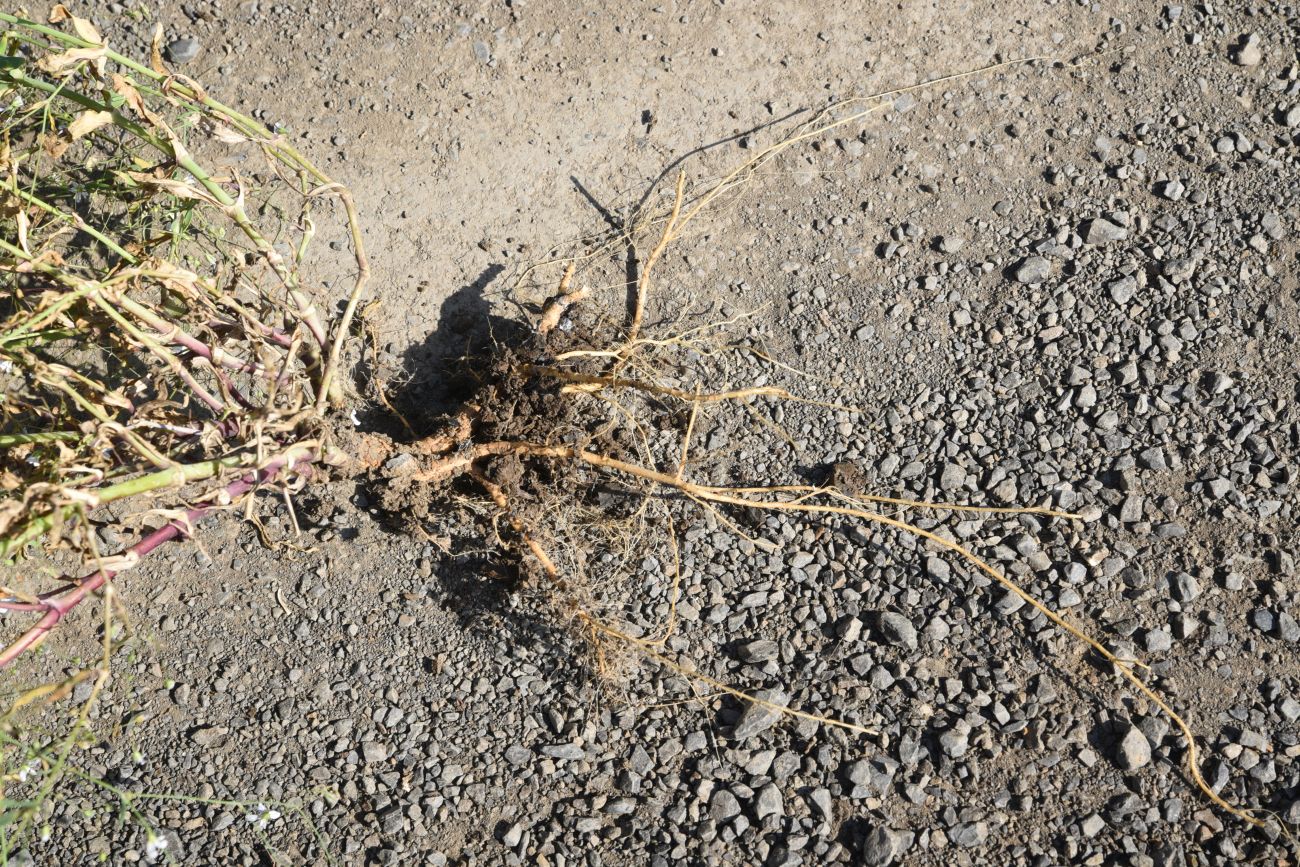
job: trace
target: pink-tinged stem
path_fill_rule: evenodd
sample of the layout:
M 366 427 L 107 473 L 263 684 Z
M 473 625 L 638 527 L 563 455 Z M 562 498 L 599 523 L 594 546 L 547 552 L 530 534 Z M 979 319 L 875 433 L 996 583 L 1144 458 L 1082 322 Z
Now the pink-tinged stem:
M 250 401 L 244 397 L 232 380 L 218 367 L 211 367 L 214 374 L 234 400 L 244 408 L 250 410 L 254 408 Z
M 97 591 L 124 569 L 117 570 L 101 569 L 62 589 L 53 598 L 43 598 L 41 603 L 0 602 L 0 608 L 17 611 L 44 610 L 45 614 L 40 620 L 0 653 L 0 669 L 4 668 L 25 652 L 39 645 L 64 617 L 89 595 Z M 214 508 L 216 504 L 206 504 L 188 510 L 183 519 L 177 519 L 150 534 L 122 554 L 137 561 L 169 541 L 188 536 L 194 523 Z M 271 481 L 284 470 L 292 468 L 292 458 L 278 458 L 266 466 L 227 485 L 223 492 L 232 500 L 259 485 Z
M 293 345 L 291 336 L 278 329 L 256 322 L 250 322 L 249 325 L 263 337 L 283 348 L 289 348 Z M 214 329 L 218 328 L 237 329 L 235 324 L 225 320 L 216 319 L 208 321 L 207 326 Z
M 230 354 L 218 347 L 212 347 L 183 330 L 180 326 L 166 319 L 146 306 L 142 305 L 124 296 L 120 301 L 127 310 L 142 320 L 164 340 L 183 347 L 193 354 L 204 358 L 217 367 L 223 367 L 242 372 L 253 373 L 258 372 L 258 366 Z
M 224 402 L 210 393 L 202 387 L 189 371 L 185 370 L 183 364 L 178 364 L 175 372 L 197 398 L 207 405 L 218 416 L 224 414 L 226 407 Z
M 32 603 L 22 602 L 15 600 L 0 600 L 0 610 L 9 611 L 30 612 L 45 611 L 47 606 L 42 603 Z

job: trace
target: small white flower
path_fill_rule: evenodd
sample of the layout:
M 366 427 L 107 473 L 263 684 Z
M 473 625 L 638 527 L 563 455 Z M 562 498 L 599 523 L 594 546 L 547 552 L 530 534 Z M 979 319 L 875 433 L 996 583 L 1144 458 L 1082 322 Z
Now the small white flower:
M 39 838 L 42 843 L 48 842 L 52 836 L 52 826 L 46 823 L 40 830 Z
M 359 427 L 361 426 L 361 422 L 356 413 L 356 409 L 350 410 L 350 418 L 354 426 Z
M 5 373 L 7 374 L 12 372 L 14 368 L 12 361 L 5 359 L 0 359 L 0 373 Z
M 273 821 L 280 818 L 281 814 L 277 810 L 270 808 L 263 804 L 259 803 L 255 808 L 246 815 L 246 821 L 257 826 L 259 830 L 263 830 Z
M 31 778 L 39 774 L 41 768 L 41 764 L 38 760 L 32 759 L 26 766 L 19 770 L 17 777 L 20 782 L 26 782 Z
M 168 848 L 169 843 L 167 838 L 150 832 L 147 838 L 144 855 L 147 863 L 154 863 Z

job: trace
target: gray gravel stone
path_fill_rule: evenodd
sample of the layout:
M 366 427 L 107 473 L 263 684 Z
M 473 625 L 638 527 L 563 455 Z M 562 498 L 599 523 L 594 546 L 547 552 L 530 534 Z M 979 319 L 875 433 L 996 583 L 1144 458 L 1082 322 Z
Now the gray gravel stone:
M 1160 653 L 1169 651 L 1172 647 L 1172 638 L 1168 630 L 1160 628 L 1152 629 L 1147 631 L 1144 637 L 1144 647 L 1148 653 Z
M 1300 625 L 1290 613 L 1283 611 L 1278 613 L 1277 618 L 1277 637 L 1286 642 L 1291 643 L 1296 643 L 1300 642 Z
M 742 741 L 761 733 L 772 727 L 782 715 L 777 710 L 751 702 L 746 702 L 745 707 L 733 730 L 733 738 Z M 778 689 L 758 690 L 754 695 L 758 699 L 778 705 L 785 706 L 789 700 L 789 695 Z
M 1041 256 L 1030 256 L 1022 261 L 1016 268 L 1014 272 L 1014 277 L 1017 282 L 1024 284 L 1040 284 L 1049 279 L 1052 273 L 1052 266 L 1049 260 Z
M 1177 257 L 1165 261 L 1162 266 L 1162 274 L 1176 284 L 1189 280 L 1196 271 L 1196 260 L 1190 257 Z
M 1260 631 L 1266 633 L 1270 633 L 1274 630 L 1276 623 L 1276 618 L 1273 612 L 1264 608 L 1259 608 L 1252 611 L 1248 619 L 1251 625 Z
M 1116 762 L 1123 770 L 1135 770 L 1146 766 L 1151 760 L 1151 747 L 1146 735 L 1137 727 L 1130 724 L 1116 743 L 1114 755 Z
M 714 791 L 709 803 L 709 811 L 714 820 L 721 823 L 729 821 L 741 813 L 741 807 L 737 798 L 729 789 L 721 788 Z
M 825 819 L 829 820 L 833 818 L 833 801 L 829 790 L 823 787 L 815 789 L 808 797 L 814 809 Z
M 941 747 L 946 755 L 952 758 L 960 758 L 966 754 L 969 748 L 968 740 L 970 733 L 970 726 L 960 719 L 954 727 L 944 732 L 939 738 Z
M 572 761 L 580 760 L 585 757 L 585 753 L 583 749 L 580 745 L 573 743 L 562 743 L 542 747 L 542 753 L 550 757 L 563 760 Z
M 1104 218 L 1095 218 L 1084 223 L 1081 228 L 1080 235 L 1086 244 L 1096 245 L 1121 241 L 1128 237 L 1128 229 Z
M 774 783 L 769 783 L 760 789 L 755 800 L 755 817 L 760 821 L 769 816 L 783 817 L 784 813 L 784 806 L 783 797 L 779 788 Z
M 737 649 L 738 657 L 743 661 L 750 663 L 757 663 L 777 659 L 779 648 L 776 642 L 768 639 L 758 639 L 741 644 Z
M 1185 191 L 1185 187 L 1183 183 L 1177 179 L 1171 179 L 1171 180 L 1160 182 L 1155 187 L 1156 194 L 1171 201 L 1178 201 L 1183 198 Z
M 939 486 L 942 490 L 949 491 L 955 491 L 961 488 L 965 483 L 967 476 L 966 470 L 954 463 L 946 463 L 942 469 L 939 478 Z
M 190 738 L 196 744 L 205 748 L 219 747 L 225 743 L 229 732 L 227 728 L 219 726 L 200 726 L 190 731 Z
M 907 841 L 903 833 L 884 826 L 877 826 L 863 838 L 861 849 L 862 864 L 866 867 L 886 867 L 895 863 L 906 851 Z
M 850 616 L 842 619 L 836 626 L 836 634 L 843 641 L 847 643 L 857 642 L 861 635 L 863 626 L 862 622 L 859 618 Z
M 502 829 L 498 838 L 501 843 L 506 847 L 512 849 L 518 846 L 521 842 L 524 829 L 523 825 L 517 822 L 510 824 Z
M 1262 43 L 1258 34 L 1252 33 L 1241 38 L 1230 53 L 1230 57 L 1235 64 L 1247 67 L 1257 66 L 1263 59 Z
M 966 848 L 971 848 L 982 845 L 987 839 L 989 830 L 986 822 L 981 821 L 963 822 L 953 825 L 948 831 L 948 837 L 954 844 Z
M 769 783 L 758 790 L 758 797 L 754 799 L 754 816 L 761 822 L 769 816 L 780 818 L 785 815 L 785 800 L 781 795 L 781 790 L 773 783 Z
M 883 612 L 880 617 L 880 629 L 885 638 L 893 644 L 915 649 L 918 642 L 917 630 L 910 620 L 901 614 L 894 612 Z
M 1107 290 L 1113 301 L 1118 304 L 1127 304 L 1134 296 L 1138 288 L 1138 284 L 1135 276 L 1129 275 L 1108 283 Z
M 167 44 L 166 49 L 168 59 L 177 64 L 186 64 L 194 60 L 197 56 L 201 47 L 200 41 L 194 37 L 185 37 L 173 40 Z
M 1170 588 L 1172 597 L 1180 602 L 1189 602 L 1194 600 L 1200 593 L 1199 583 L 1191 574 L 1180 572 L 1170 577 Z

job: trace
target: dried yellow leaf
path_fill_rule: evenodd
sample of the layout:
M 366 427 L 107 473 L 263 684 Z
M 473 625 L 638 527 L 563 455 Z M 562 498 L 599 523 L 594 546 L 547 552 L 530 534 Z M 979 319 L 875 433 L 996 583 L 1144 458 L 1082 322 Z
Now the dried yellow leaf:
M 148 117 L 149 113 L 140 94 L 133 84 L 119 74 L 115 73 L 110 76 L 114 92 L 121 96 L 136 114 L 141 117 Z
M 163 75 L 171 75 L 171 73 L 164 63 L 162 56 L 161 48 L 163 36 L 163 30 L 161 22 L 156 25 L 151 42 L 151 65 L 154 71 Z
M 63 4 L 57 4 L 52 9 L 49 18 L 49 23 L 59 23 L 66 20 L 71 20 L 74 30 L 81 39 L 95 45 L 103 45 L 103 39 L 92 23 L 87 19 L 73 15 Z
M 113 113 L 108 111 L 87 111 L 80 112 L 69 125 L 67 130 L 73 142 L 113 121 Z
M 70 67 L 85 61 L 98 60 L 106 55 L 108 49 L 102 45 L 98 46 L 72 49 L 60 54 L 45 55 L 38 60 L 37 67 L 48 73 L 56 74 L 64 71 Z

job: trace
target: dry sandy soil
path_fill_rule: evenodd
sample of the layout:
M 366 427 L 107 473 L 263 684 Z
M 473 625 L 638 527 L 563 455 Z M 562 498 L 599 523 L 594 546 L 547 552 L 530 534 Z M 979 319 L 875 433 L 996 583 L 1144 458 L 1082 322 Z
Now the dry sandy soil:
M 791 482 L 838 460 L 860 467 L 872 492 L 976 503 L 1048 504 L 1089 514 L 1089 522 L 941 521 L 1073 617 L 1148 662 L 1213 754 L 1204 772 L 1225 798 L 1300 819 L 1300 629 L 1296 625 L 1297 200 L 1300 122 L 1295 8 L 1266 3 L 962 2 L 361 3 L 197 2 L 90 5 L 108 39 L 142 53 L 153 21 L 201 46 L 182 68 L 229 102 L 282 129 L 357 196 L 373 264 L 380 371 L 409 410 L 437 397 L 436 366 L 491 328 L 524 321 L 547 291 L 514 280 L 528 264 L 624 215 L 675 160 L 701 184 L 779 137 L 794 112 L 1017 58 L 1045 59 L 903 95 L 887 110 L 790 151 L 668 252 L 649 317 L 672 324 L 758 310 L 741 331 L 854 412 L 792 407 L 780 420 L 793 442 L 719 423 L 700 428 L 724 482 L 758 475 Z M 127 790 L 305 806 L 257 829 L 241 807 L 167 800 L 140 802 L 180 863 L 507 864 L 1294 864 L 1287 841 L 1216 810 L 1187 780 L 1184 745 L 1160 715 L 1026 609 L 908 538 L 795 521 L 767 524 L 782 550 L 753 558 L 712 520 L 684 529 L 688 610 L 680 650 L 728 684 L 783 689 L 800 708 L 858 719 L 884 734 L 864 739 L 808 723 L 765 725 L 737 703 L 646 662 L 613 686 L 591 674 L 591 659 L 535 592 L 498 588 L 472 552 L 392 531 L 371 489 L 334 485 L 302 549 L 268 549 L 234 519 L 208 522 L 200 540 L 131 575 L 121 590 L 149 642 L 124 667 L 101 714 L 106 740 L 87 755 L 87 770 Z M 144 833 L 81 791 L 51 809 L 52 838 L 29 849 L 36 864 L 143 861 Z M 620 309 L 619 250 L 593 303 Z M 807 391 L 806 380 L 771 366 L 769 380 Z

